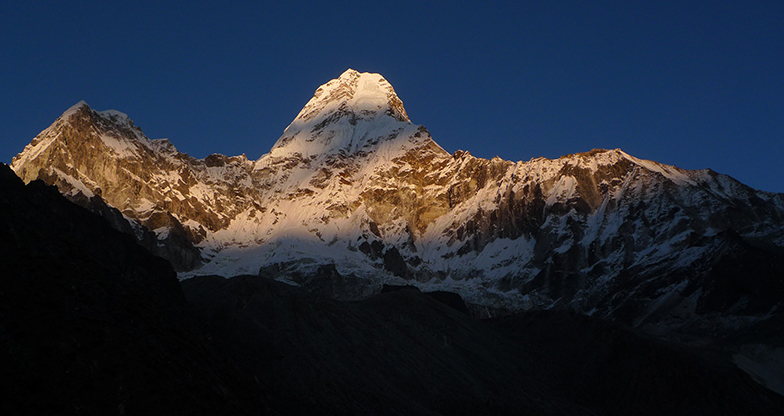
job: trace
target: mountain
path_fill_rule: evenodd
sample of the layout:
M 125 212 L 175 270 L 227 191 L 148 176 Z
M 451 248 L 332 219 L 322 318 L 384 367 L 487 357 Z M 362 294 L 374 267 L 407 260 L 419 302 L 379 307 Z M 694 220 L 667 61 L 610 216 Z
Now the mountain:
M 469 316 L 459 297 L 441 292 L 427 295 L 412 287 L 387 287 L 384 293 L 359 301 L 337 301 L 293 286 L 254 276 L 200 276 L 178 283 L 171 265 L 137 245 L 133 237 L 114 230 L 109 222 L 66 200 L 55 188 L 37 180 L 26 185 L 5 165 L 0 163 L 0 250 L 3 254 L 0 296 L 0 412 L 4 415 L 56 414 L 61 415 L 144 415 L 151 414 L 228 415 L 437 415 L 508 414 L 563 415 L 687 414 L 691 415 L 780 414 L 784 398 L 762 387 L 724 359 L 701 348 L 685 347 L 652 339 L 596 318 L 556 312 L 522 314 L 487 321 Z
M 730 333 L 738 328 L 738 317 L 754 323 L 779 310 L 782 302 L 782 253 L 784 249 L 784 195 L 754 190 L 727 176 L 708 170 L 692 171 L 636 158 L 618 149 L 572 154 L 556 159 L 537 158 L 524 162 L 477 158 L 462 150 L 450 155 L 433 140 L 425 127 L 412 123 L 392 86 L 382 76 L 350 70 L 319 88 L 269 152 L 257 160 L 214 154 L 199 160 L 178 151 L 167 139 L 149 140 L 125 114 L 115 111 L 96 112 L 82 101 L 64 113 L 13 159 L 12 167 L 26 183 L 37 178 L 54 185 L 68 198 L 108 217 L 117 228 L 133 234 L 154 253 L 169 259 L 182 276 L 259 274 L 340 299 L 362 299 L 379 292 L 383 284 L 412 284 L 426 291 L 439 290 L 460 293 L 475 315 L 490 316 L 527 309 L 565 309 L 607 318 L 657 333 Z

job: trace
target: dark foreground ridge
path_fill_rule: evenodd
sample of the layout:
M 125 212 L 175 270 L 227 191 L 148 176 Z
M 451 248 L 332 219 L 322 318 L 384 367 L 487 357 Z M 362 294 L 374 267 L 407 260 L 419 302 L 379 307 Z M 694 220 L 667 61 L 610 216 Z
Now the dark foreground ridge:
M 185 294 L 217 341 L 217 349 L 239 361 L 258 377 L 274 375 L 273 397 L 286 399 L 274 406 L 283 413 L 370 414 L 432 414 L 455 415 L 499 414 L 574 415 L 652 415 L 779 414 L 784 398 L 761 387 L 719 355 L 640 336 L 612 323 L 589 317 L 559 312 L 528 313 L 482 321 L 471 317 L 414 288 L 406 287 L 358 302 L 341 302 L 319 297 L 290 286 L 255 276 L 241 276 L 232 278 L 204 277 L 182 282 Z
M 0 165 L 0 250 L 3 266 L 0 289 L 0 414 L 71 414 L 75 415 L 218 414 L 452 415 L 499 414 L 566 415 L 686 414 L 690 415 L 781 414 L 784 398 L 757 384 L 719 355 L 640 336 L 614 324 L 588 317 L 563 313 L 532 313 L 482 321 L 465 314 L 457 298 L 423 294 L 414 288 L 399 288 L 362 301 L 340 302 L 258 276 L 194 278 L 178 285 L 171 266 L 138 246 L 131 237 L 113 230 L 106 221 L 65 200 L 55 189 L 37 181 L 25 186 L 6 165 Z
M 6 165 L 0 165 L 0 252 L 3 256 L 0 288 L 0 415 L 43 415 L 48 414 L 103 415 L 188 414 L 212 415 L 255 414 L 265 409 L 264 392 L 254 379 L 226 364 L 215 354 L 191 317 L 170 263 L 151 255 L 135 243 L 132 237 L 114 230 L 105 220 L 66 200 L 55 188 L 36 180 L 25 186 Z

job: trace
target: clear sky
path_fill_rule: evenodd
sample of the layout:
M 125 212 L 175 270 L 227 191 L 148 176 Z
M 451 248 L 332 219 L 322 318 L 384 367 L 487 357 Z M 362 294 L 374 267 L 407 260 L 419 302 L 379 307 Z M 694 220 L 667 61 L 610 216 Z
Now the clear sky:
M 201 159 L 211 153 L 242 154 L 254 159 L 266 153 L 319 86 L 349 69 L 381 73 L 395 88 L 413 122 L 427 126 L 435 140 L 448 151 L 467 150 L 477 156 L 521 160 L 542 156 L 552 158 L 596 148 L 620 148 L 635 156 L 691 169 L 710 168 L 765 191 L 784 192 L 784 1 L 549 1 L 533 2 L 485 2 L 481 5 L 460 5 L 456 2 L 357 1 L 347 2 L 172 2 L 4 1 L 0 7 L 0 161 L 7 162 L 66 109 L 82 99 L 96 110 L 115 109 L 127 113 L 150 138 L 169 138 L 179 150 Z

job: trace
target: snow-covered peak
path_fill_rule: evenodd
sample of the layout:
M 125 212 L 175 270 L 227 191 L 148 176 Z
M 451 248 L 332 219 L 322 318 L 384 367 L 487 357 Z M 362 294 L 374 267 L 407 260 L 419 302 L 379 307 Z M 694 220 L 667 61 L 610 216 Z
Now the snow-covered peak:
M 98 114 L 102 117 L 124 125 L 131 125 L 133 124 L 127 114 L 116 110 L 110 109 L 111 110 L 99 111 Z
M 95 111 L 84 101 L 80 101 L 68 109 L 45 130 L 38 135 L 21 153 L 14 157 L 11 167 L 16 170 L 31 163 L 42 155 L 68 153 L 75 151 L 72 147 L 75 143 L 86 143 L 92 140 L 98 140 L 89 144 L 88 148 L 99 149 L 114 157 L 124 158 L 131 157 L 138 157 L 142 148 L 153 149 L 152 143 L 125 113 L 115 110 Z M 68 165 L 69 161 L 63 164 Z
M 318 88 L 311 99 L 299 114 L 295 120 L 311 120 L 320 116 L 331 114 L 338 110 L 349 111 L 362 116 L 377 115 L 384 113 L 401 121 L 409 121 L 408 117 L 400 100 L 389 82 L 379 74 L 373 73 L 361 73 L 352 69 L 348 69 L 336 79 L 332 80 Z
M 115 125 L 129 128 L 138 129 L 128 115 L 120 111 L 109 109 L 110 110 L 98 111 L 94 111 L 99 116 Z M 67 121 L 81 110 L 86 111 L 93 111 L 90 107 L 83 99 L 65 111 L 53 124 L 53 126 L 57 125 L 59 121 Z
M 411 125 L 402 103 L 391 85 L 380 74 L 364 73 L 349 69 L 341 75 L 318 88 L 314 94 L 295 119 L 286 129 L 271 151 L 272 157 L 286 157 L 298 154 L 307 157 L 313 155 L 333 153 L 341 151 L 349 153 L 366 148 L 371 145 L 396 136 L 398 132 Z
M 85 108 L 90 109 L 89 105 L 83 100 L 82 100 L 72 106 L 63 113 L 57 120 L 66 120 L 79 111 L 80 109 Z

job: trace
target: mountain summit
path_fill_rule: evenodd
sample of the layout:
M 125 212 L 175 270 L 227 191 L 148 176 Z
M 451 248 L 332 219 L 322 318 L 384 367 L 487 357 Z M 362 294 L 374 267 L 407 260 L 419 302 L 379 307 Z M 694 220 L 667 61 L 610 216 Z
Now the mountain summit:
M 745 322 L 754 322 L 781 303 L 784 291 L 770 276 L 780 279 L 778 253 L 784 249 L 784 195 L 758 191 L 710 170 L 691 171 L 633 157 L 620 150 L 595 150 L 554 159 L 537 158 L 524 162 L 479 159 L 462 150 L 451 155 L 435 143 L 425 127 L 411 123 L 391 85 L 379 75 L 350 70 L 319 88 L 268 154 L 255 161 L 215 154 L 199 160 L 180 152 L 167 140 L 150 140 L 120 112 L 96 112 L 81 102 L 40 134 L 14 159 L 12 167 L 25 181 L 40 179 L 55 185 L 72 200 L 93 209 L 173 263 L 183 279 L 195 275 L 261 275 L 340 299 L 359 299 L 379 292 L 384 284 L 412 284 L 426 290 L 443 290 L 461 293 L 476 314 L 490 315 L 530 308 L 563 308 L 667 332 L 690 326 L 717 331 L 715 314 L 726 314 L 726 326 L 742 315 Z
M 305 157 L 313 155 L 341 152 L 348 154 L 363 150 L 367 151 L 381 140 L 388 139 L 411 124 L 401 101 L 390 84 L 380 74 L 362 73 L 349 69 L 338 78 L 327 83 L 318 88 L 314 95 L 284 132 L 272 149 L 271 156 L 283 157 L 299 154 Z

